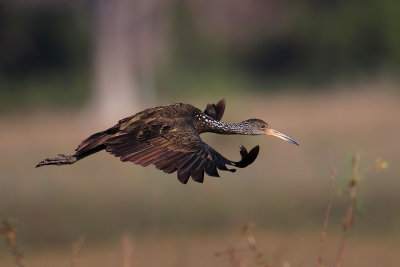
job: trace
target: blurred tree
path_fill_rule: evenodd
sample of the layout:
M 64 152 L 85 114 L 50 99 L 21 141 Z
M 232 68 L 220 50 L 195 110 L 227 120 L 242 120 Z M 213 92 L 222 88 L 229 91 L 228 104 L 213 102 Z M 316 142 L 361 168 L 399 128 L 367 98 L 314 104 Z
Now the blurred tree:
M 95 41 L 94 67 L 93 106 L 98 114 L 105 124 L 110 124 L 114 118 L 119 117 L 126 116 L 136 109 L 140 109 L 139 105 L 138 86 L 136 83 L 136 76 L 133 71 L 131 43 L 129 41 L 130 29 L 130 20 L 131 16 L 130 11 L 132 11 L 131 4 L 127 1 L 123 0 L 105 1 L 95 1 L 95 21 L 94 25 Z
M 143 1 L 116 0 L 111 1 L 104 0 L 92 2 L 91 9 L 95 10 L 94 21 L 94 36 L 95 42 L 93 97 L 92 106 L 100 117 L 105 126 L 115 122 L 115 118 L 131 115 L 144 107 L 143 100 L 152 101 L 154 88 L 152 83 L 157 63 L 162 55 L 164 42 L 163 28 L 165 7 L 168 2 L 155 0 Z
M 17 0 L 13 1 L 0 1 L 0 100 L 2 109 L 13 104 L 24 105 L 51 104 L 73 105 L 86 103 L 89 98 L 91 105 L 100 117 L 118 117 L 141 109 L 140 102 L 153 100 L 156 86 L 159 93 L 189 93 L 206 89 L 212 92 L 230 91 L 239 88 L 254 89 L 281 88 L 286 86 L 267 86 L 271 81 L 278 84 L 293 83 L 295 88 L 307 88 L 298 83 L 329 83 L 337 79 L 349 81 L 363 77 L 370 79 L 380 75 L 396 77 L 400 67 L 400 38 L 397 32 L 400 25 L 400 2 L 388 0 L 377 1 L 367 0 L 361 3 L 355 0 L 318 1 L 312 0 L 291 1 L 189 0 L 154 0 L 140 1 L 118 0 L 80 1 Z
M 129 114 L 142 108 L 140 104 L 143 99 L 151 100 L 154 96 L 154 87 L 153 82 L 157 64 L 165 53 L 166 28 L 165 16 L 169 1 L 131 1 L 125 0 L 103 1 L 61 1 L 55 2 L 43 0 L 33 1 L 18 0 L 13 2 L 0 1 L 0 95 L 5 102 L 24 104 L 30 103 L 34 105 L 48 102 L 62 104 L 81 103 L 88 99 L 90 70 L 90 65 L 93 65 L 93 77 L 91 106 L 102 119 L 107 121 L 107 117 L 117 117 L 115 113 Z M 89 50 L 94 46 L 94 54 Z

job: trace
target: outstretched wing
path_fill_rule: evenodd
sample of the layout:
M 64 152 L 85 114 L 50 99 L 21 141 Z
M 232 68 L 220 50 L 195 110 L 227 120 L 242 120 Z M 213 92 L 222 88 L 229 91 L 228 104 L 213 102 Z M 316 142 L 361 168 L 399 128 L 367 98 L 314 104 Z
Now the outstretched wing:
M 242 168 L 252 163 L 258 155 L 259 147 L 255 147 L 248 153 L 244 147 L 241 147 L 242 160 L 238 162 L 231 162 L 201 140 L 190 121 L 183 121 L 172 126 L 165 123 L 157 123 L 140 130 L 122 133 L 107 140 L 105 144 L 107 151 L 124 161 L 128 161 L 142 166 L 155 165 L 157 169 L 162 170 L 167 173 L 172 173 L 177 171 L 179 181 L 186 184 L 191 176 L 195 182 L 203 182 L 204 178 L 204 172 L 210 176 L 219 177 L 217 169 L 234 172 L 236 169 L 228 169 L 225 165 L 230 165 Z
M 204 112 L 207 115 L 214 119 L 219 121 L 222 119 L 225 109 L 226 103 L 225 99 L 221 99 L 217 104 L 207 104 L 207 106 Z

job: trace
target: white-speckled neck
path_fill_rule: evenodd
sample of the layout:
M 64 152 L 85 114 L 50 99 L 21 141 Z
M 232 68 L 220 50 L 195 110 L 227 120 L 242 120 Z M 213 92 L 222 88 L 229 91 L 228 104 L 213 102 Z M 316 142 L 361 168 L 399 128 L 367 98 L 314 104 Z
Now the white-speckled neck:
M 225 123 L 214 119 L 207 115 L 203 113 L 196 113 L 194 116 L 195 123 L 195 127 L 198 129 L 199 133 L 206 132 L 210 132 L 224 134 L 237 134 L 252 135 L 251 130 L 248 123 L 244 122 L 231 124 Z

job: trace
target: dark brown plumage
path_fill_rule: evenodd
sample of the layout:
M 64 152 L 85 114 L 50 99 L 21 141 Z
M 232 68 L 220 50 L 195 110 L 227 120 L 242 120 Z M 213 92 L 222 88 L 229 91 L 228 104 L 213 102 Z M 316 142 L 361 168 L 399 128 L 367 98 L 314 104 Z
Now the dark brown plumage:
M 195 182 L 204 182 L 204 172 L 210 176 L 219 177 L 217 169 L 234 173 L 235 169 L 228 169 L 226 165 L 243 168 L 254 162 L 259 152 L 259 146 L 254 147 L 249 153 L 243 146 L 239 147 L 242 159 L 238 162 L 228 160 L 200 139 L 199 133 L 212 132 L 222 134 L 239 134 L 252 135 L 267 134 L 274 135 L 290 142 L 297 144 L 295 140 L 281 133 L 270 128 L 267 123 L 257 119 L 252 119 L 235 124 L 227 124 L 220 121 L 225 109 L 225 100 L 221 99 L 217 104 L 209 104 L 204 112 L 188 104 L 175 104 L 147 109 L 132 116 L 122 119 L 114 126 L 104 131 L 94 134 L 81 142 L 73 155 L 60 155 L 56 158 L 46 159 L 40 162 L 36 167 L 47 165 L 59 165 L 72 164 L 81 159 L 99 151 L 105 150 L 124 161 L 129 161 L 142 166 L 155 165 L 157 169 L 170 173 L 177 171 L 179 181 L 186 184 L 191 176 Z

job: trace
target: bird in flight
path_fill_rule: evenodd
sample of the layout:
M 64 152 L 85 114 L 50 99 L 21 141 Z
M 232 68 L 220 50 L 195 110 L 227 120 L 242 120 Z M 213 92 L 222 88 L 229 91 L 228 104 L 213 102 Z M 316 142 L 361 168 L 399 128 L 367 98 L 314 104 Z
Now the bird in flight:
M 145 167 L 152 164 L 166 173 L 172 173 L 176 171 L 179 181 L 186 184 L 191 176 L 194 181 L 202 183 L 204 179 L 204 171 L 208 176 L 219 177 L 218 170 L 235 172 L 236 169 L 229 168 L 225 165 L 243 168 L 253 163 L 259 152 L 259 146 L 255 147 L 248 152 L 244 146 L 240 146 L 241 160 L 237 162 L 229 160 L 213 149 L 200 138 L 200 133 L 211 132 L 219 134 L 262 135 L 272 135 L 294 144 L 299 145 L 296 140 L 272 128 L 265 122 L 259 119 L 249 119 L 240 123 L 228 124 L 221 121 L 225 108 L 226 102 L 223 98 L 216 104 L 208 104 L 204 112 L 189 104 L 181 103 L 150 108 L 121 120 L 114 126 L 106 130 L 94 134 L 81 142 L 73 155 L 60 154 L 54 158 L 48 158 L 38 163 L 36 167 L 48 165 L 61 165 L 72 164 L 99 151 L 104 150 L 119 158 L 124 162 L 128 161 Z

